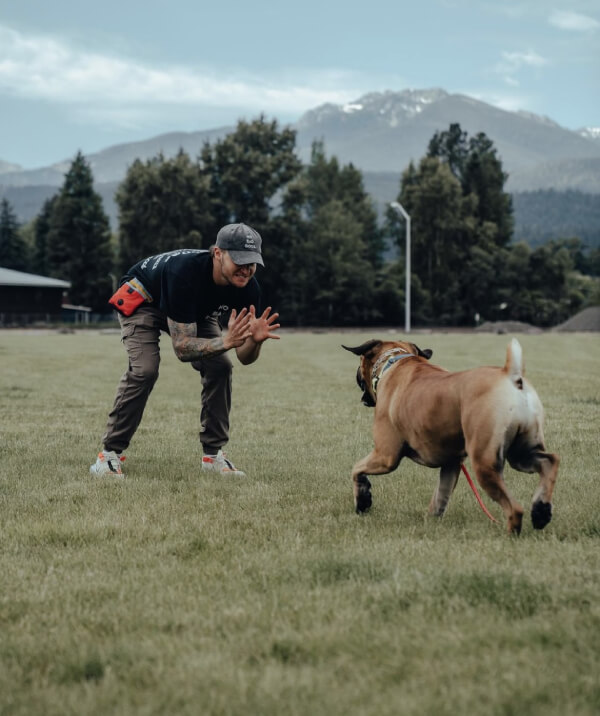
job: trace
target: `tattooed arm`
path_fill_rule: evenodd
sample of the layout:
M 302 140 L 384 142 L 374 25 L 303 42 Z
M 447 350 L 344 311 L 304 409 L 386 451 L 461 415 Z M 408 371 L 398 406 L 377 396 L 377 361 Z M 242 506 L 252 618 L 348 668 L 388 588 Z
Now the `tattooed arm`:
M 178 323 L 169 318 L 167 320 L 174 351 L 179 360 L 187 362 L 221 354 L 232 348 L 240 346 L 252 335 L 249 327 L 250 315 L 244 307 L 238 316 L 234 310 L 228 325 L 227 335 L 208 339 L 197 337 L 197 323 Z
M 281 337 L 274 332 L 280 327 L 280 324 L 275 322 L 279 316 L 278 312 L 271 314 L 271 307 L 268 307 L 259 318 L 255 314 L 255 308 L 252 304 L 249 311 L 251 336 L 245 341 L 243 345 L 236 347 L 236 353 L 238 358 L 242 364 L 248 365 L 254 362 L 258 359 L 261 347 L 264 341 L 268 339 L 278 339 Z

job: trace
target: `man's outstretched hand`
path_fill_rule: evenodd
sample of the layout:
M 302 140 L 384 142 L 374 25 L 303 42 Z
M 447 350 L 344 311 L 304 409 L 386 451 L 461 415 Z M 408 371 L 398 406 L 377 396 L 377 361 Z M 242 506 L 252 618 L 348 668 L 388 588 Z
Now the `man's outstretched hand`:
M 281 325 L 275 322 L 280 317 L 278 313 L 271 313 L 271 307 L 266 308 L 262 315 L 257 318 L 254 306 L 250 306 L 249 313 L 250 318 L 249 323 L 249 327 L 252 338 L 256 343 L 261 343 L 268 339 L 280 339 L 280 336 L 274 333 Z
M 244 307 L 239 314 L 233 308 L 228 323 L 228 330 L 224 340 L 224 345 L 226 349 L 243 345 L 247 338 L 251 336 L 251 321 L 252 317 L 249 311 Z

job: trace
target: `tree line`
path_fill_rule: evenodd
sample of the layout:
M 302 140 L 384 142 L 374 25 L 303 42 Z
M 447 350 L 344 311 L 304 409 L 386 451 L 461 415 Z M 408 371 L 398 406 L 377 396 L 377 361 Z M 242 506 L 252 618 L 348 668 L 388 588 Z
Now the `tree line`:
M 160 154 L 148 160 L 135 160 L 116 191 L 120 227 L 113 235 L 99 195 L 94 191 L 92 170 L 80 151 L 74 158 L 59 192 L 45 202 L 35 221 L 20 227 L 6 198 L 0 204 L 0 266 L 70 280 L 70 301 L 107 313 L 107 300 L 121 273 L 142 257 L 179 248 L 209 248 L 222 224 L 243 221 L 261 232 L 266 268 L 258 273 L 266 304 L 274 306 L 288 326 L 400 325 L 404 314 L 405 228 L 402 217 L 390 207 L 381 219 L 364 187 L 362 173 L 351 164 L 342 165 L 335 156 L 328 158 L 323 141 L 314 141 L 309 162 L 303 165 L 295 154 L 295 132 L 261 116 L 253 121 L 240 121 L 234 131 L 213 143 L 206 143 L 196 159 L 181 151 L 171 159 Z M 471 138 L 456 123 L 431 138 L 426 155 L 417 164 L 411 163 L 402 174 L 397 199 L 412 218 L 411 291 L 412 322 L 416 325 L 467 325 L 486 320 L 519 320 L 542 326 L 556 325 L 587 305 L 600 302 L 599 250 L 588 251 L 580 237 L 562 237 L 535 248 L 514 240 L 512 198 L 503 190 L 507 177 L 491 140 L 483 132 Z

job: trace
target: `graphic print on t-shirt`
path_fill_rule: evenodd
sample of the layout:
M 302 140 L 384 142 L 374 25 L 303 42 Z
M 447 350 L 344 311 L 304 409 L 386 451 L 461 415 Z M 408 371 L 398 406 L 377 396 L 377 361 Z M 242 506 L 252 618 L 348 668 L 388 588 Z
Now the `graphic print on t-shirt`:
M 251 279 L 246 287 L 217 286 L 212 278 L 213 260 L 209 251 L 198 249 L 180 249 L 148 257 L 135 264 L 121 280 L 125 281 L 136 277 L 153 297 L 154 305 L 177 323 L 192 323 L 201 321 L 212 315 L 224 315 L 234 308 L 237 310 L 254 305 L 258 314 L 260 307 L 260 288 L 255 276 Z

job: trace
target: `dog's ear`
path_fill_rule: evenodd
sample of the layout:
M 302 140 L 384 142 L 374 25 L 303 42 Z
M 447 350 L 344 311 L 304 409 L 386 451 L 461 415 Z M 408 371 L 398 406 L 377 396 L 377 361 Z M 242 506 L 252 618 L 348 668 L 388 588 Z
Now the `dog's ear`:
M 373 339 L 355 347 L 349 347 L 342 344 L 342 347 L 356 355 L 360 356 L 364 355 L 373 350 L 377 346 L 381 345 L 381 341 Z
M 426 358 L 428 360 L 430 359 L 433 353 L 434 352 L 430 349 L 421 349 L 415 344 L 413 344 L 417 352 L 418 356 Z

